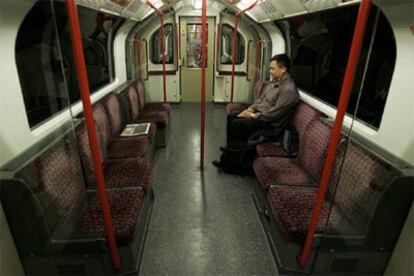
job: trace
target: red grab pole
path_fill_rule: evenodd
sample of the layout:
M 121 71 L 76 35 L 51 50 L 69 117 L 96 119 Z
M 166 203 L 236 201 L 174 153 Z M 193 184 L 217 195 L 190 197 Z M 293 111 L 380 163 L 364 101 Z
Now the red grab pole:
M 231 87 L 231 93 L 230 102 L 233 102 L 234 84 L 235 67 L 237 43 L 237 37 L 238 21 L 238 17 L 245 12 L 251 9 L 257 4 L 259 0 L 257 0 L 248 7 L 236 13 L 235 17 L 234 26 L 233 44 L 232 55 L 232 68 Z
M 89 91 L 90 91 L 84 57 L 78 14 L 75 0 L 66 0 L 66 7 L 68 14 L 70 32 L 72 43 L 72 49 L 75 57 L 76 71 L 79 83 L 88 135 L 96 177 L 99 194 L 108 242 L 111 254 L 113 264 L 116 269 L 120 269 L 121 263 L 119 254 L 115 239 L 109 206 L 109 202 L 106 191 L 104 178 L 102 170 L 101 161 L 93 117 L 92 108 L 90 100 Z
M 200 146 L 200 167 L 203 171 L 204 165 L 204 147 L 205 125 L 205 94 L 206 72 L 206 44 L 207 40 L 206 27 L 207 22 L 206 13 L 206 0 L 202 0 L 202 72 L 201 93 L 202 91 L 201 100 L 201 132 L 200 139 L 201 137 Z
M 256 42 L 256 52 L 255 69 L 255 74 L 254 81 L 255 83 L 258 79 L 259 71 L 258 69 L 259 65 L 260 52 L 262 45 L 265 41 L 264 40 L 260 40 Z
M 165 53 L 164 34 L 164 16 L 163 12 L 154 6 L 150 0 L 147 0 L 147 4 L 153 9 L 160 15 L 161 31 L 161 45 L 162 53 L 163 73 L 163 87 L 164 99 L 164 103 L 167 102 L 166 87 L 166 62 Z
M 140 40 L 138 39 L 136 39 L 134 40 L 136 45 L 137 51 L 138 70 L 138 75 L 137 79 L 140 80 L 142 79 L 141 62 L 141 49 Z
M 362 0 L 360 6 L 355 28 L 349 56 L 343 83 L 336 117 L 325 162 L 320 182 L 319 191 L 316 200 L 315 208 L 312 213 L 311 222 L 307 234 L 303 250 L 297 258 L 300 266 L 305 266 L 307 263 L 313 242 L 316 226 L 320 216 L 321 209 L 325 196 L 331 171 L 333 164 L 337 147 L 337 145 L 341 132 L 342 125 L 354 79 L 365 32 L 367 22 L 371 6 L 371 0 Z

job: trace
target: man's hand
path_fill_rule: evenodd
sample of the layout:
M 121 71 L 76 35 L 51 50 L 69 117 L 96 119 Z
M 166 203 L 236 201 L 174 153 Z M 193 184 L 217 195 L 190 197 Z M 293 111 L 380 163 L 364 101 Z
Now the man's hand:
M 237 117 L 250 118 L 251 118 L 251 117 L 253 113 L 253 111 L 249 108 L 247 109 L 246 109 L 239 114 L 238 115 Z

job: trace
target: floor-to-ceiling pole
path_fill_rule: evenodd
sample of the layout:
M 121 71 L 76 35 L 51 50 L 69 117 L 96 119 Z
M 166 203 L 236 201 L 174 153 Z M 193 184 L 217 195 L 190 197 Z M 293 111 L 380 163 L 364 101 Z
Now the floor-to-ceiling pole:
M 328 185 L 330 174 L 334 161 L 338 142 L 341 132 L 343 121 L 347 107 L 357 67 L 359 57 L 364 37 L 366 26 L 368 19 L 371 6 L 371 0 L 362 0 L 360 6 L 355 28 L 349 56 L 338 105 L 337 113 L 332 131 L 329 145 L 321 178 L 319 187 L 319 191 L 317 196 L 314 210 L 313 210 L 310 224 L 303 249 L 298 257 L 298 261 L 301 266 L 306 266 L 312 246 L 317 224 L 320 217 L 321 208 L 324 201 L 326 192 Z
M 204 146 L 205 126 L 205 96 L 206 74 L 206 48 L 207 36 L 206 29 L 207 31 L 206 24 L 207 19 L 206 16 L 206 0 L 202 0 L 202 72 L 201 91 L 202 95 L 201 96 L 201 124 L 200 147 L 200 168 L 203 169 L 204 167 Z

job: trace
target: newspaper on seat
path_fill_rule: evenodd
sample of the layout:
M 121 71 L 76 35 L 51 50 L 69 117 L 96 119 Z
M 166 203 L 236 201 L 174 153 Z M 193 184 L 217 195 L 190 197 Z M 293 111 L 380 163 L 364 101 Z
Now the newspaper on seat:
M 137 124 L 127 124 L 126 126 L 120 135 L 121 136 L 135 136 L 144 135 L 148 134 L 150 125 L 150 123 L 141 123 Z

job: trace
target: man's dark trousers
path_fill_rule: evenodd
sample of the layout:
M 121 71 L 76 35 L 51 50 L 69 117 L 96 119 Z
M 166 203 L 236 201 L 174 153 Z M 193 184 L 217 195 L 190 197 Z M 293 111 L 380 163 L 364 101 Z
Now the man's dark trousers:
M 239 113 L 235 112 L 228 114 L 227 119 L 227 145 L 241 145 L 246 144 L 250 136 L 257 132 L 261 130 L 270 129 L 273 127 L 269 122 L 265 122 L 257 119 L 237 117 Z

